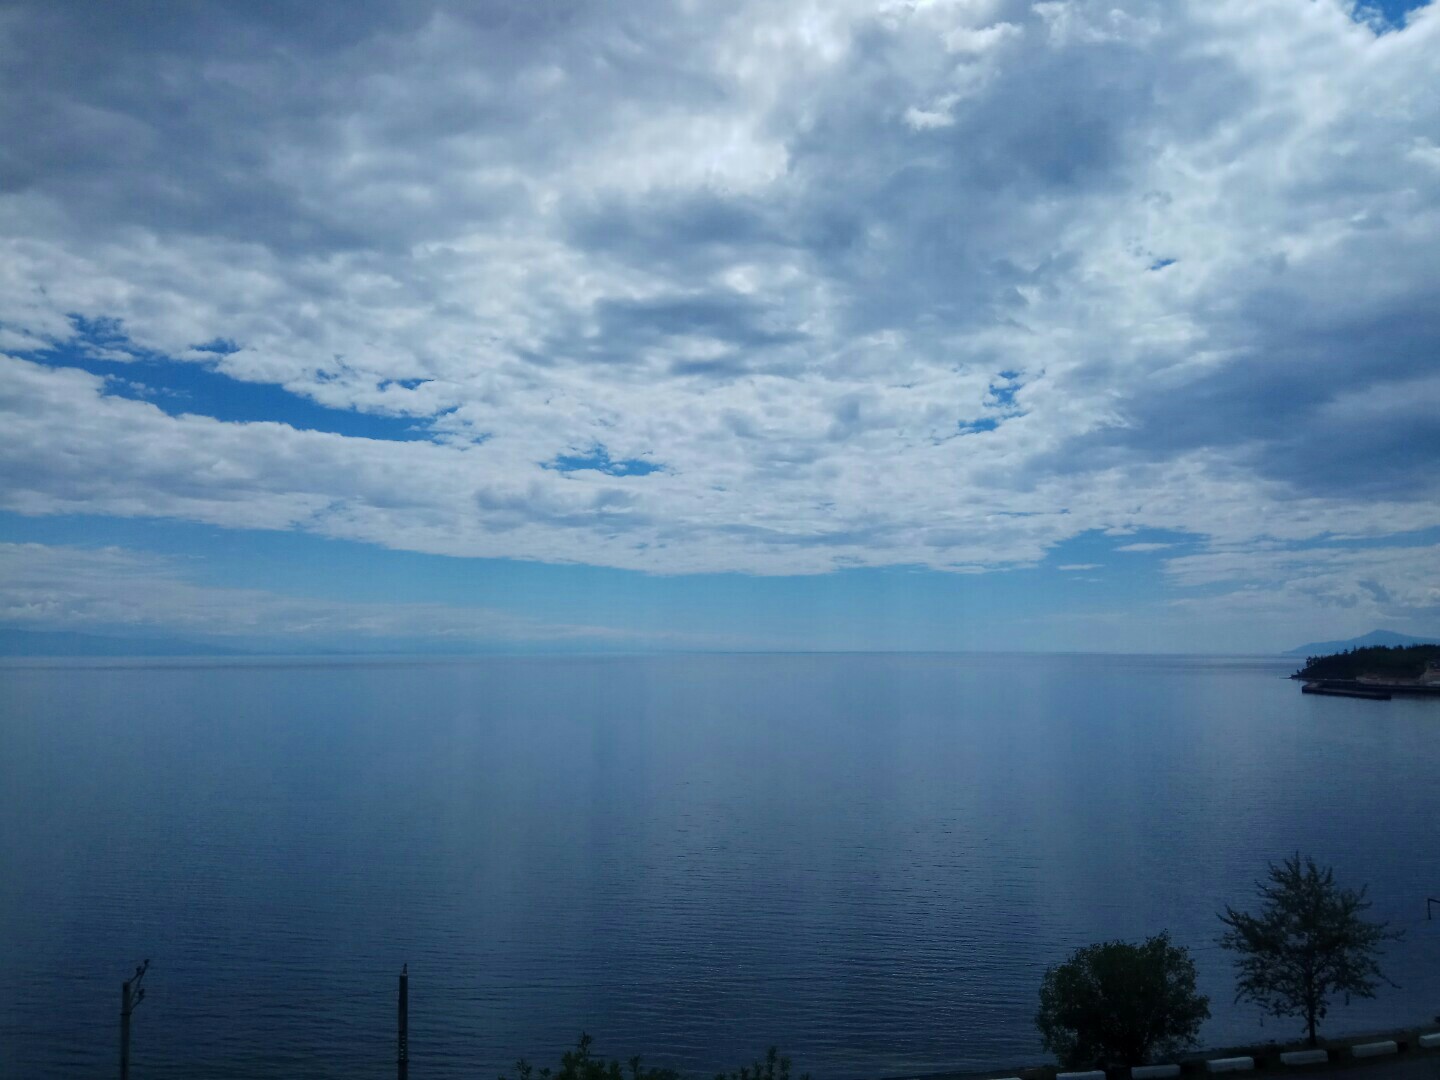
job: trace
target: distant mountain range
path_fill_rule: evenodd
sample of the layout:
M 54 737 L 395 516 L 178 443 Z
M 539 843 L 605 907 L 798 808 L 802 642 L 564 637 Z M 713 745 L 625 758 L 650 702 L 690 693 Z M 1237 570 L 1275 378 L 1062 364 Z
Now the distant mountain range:
M 145 657 L 328 657 L 485 656 L 511 651 L 500 644 L 477 642 L 461 643 L 421 639 L 349 640 L 300 643 L 259 637 L 222 645 L 178 637 L 127 637 L 67 631 L 35 631 L 0 627 L 0 658 Z M 546 651 L 544 643 L 538 644 L 531 651 Z
M 67 631 L 36 631 L 0 628 L 0 657 L 184 657 L 269 655 L 277 650 L 223 647 L 181 638 L 118 637 Z M 1362 647 L 1440 644 L 1440 637 L 1425 638 L 1384 630 L 1376 630 L 1362 636 L 1346 640 L 1307 643 L 1281 655 L 1303 657 L 1327 655 Z M 423 644 L 407 643 L 409 647 L 393 651 L 409 654 L 431 652 Z M 329 649 L 290 650 L 296 653 L 335 654 L 352 651 L 333 648 Z M 365 654 L 376 653 L 384 650 L 368 649 Z
M 19 657 L 67 657 L 210 656 L 237 655 L 235 650 L 174 638 L 123 638 L 64 631 L 34 631 L 0 628 L 0 656 Z
M 1346 640 L 1309 643 L 1290 650 L 1282 655 L 1305 657 L 1327 655 L 1345 651 L 1354 648 L 1384 646 L 1388 647 L 1427 644 L 1440 644 L 1440 638 L 1422 638 L 1385 630 L 1376 630 L 1361 636 Z

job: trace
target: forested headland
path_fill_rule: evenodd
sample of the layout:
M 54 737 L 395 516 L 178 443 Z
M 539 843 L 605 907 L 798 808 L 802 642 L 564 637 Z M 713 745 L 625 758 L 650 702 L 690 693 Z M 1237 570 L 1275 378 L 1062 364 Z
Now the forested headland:
M 1422 644 L 1403 646 L 1377 646 L 1351 649 L 1330 655 L 1307 657 L 1304 665 L 1293 677 L 1310 680 L 1321 679 L 1357 679 L 1364 675 L 1397 681 L 1418 680 L 1424 675 L 1431 661 L 1440 661 L 1440 645 Z

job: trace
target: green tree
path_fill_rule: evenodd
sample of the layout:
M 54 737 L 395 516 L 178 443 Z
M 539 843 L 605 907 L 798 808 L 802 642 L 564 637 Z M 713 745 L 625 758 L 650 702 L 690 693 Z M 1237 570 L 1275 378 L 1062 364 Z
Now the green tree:
M 1336 886 L 1331 868 L 1320 868 L 1307 856 L 1303 866 L 1298 853 L 1279 866 L 1269 866 L 1269 883 L 1256 886 L 1263 904 L 1258 916 L 1235 911 L 1227 905 L 1220 919 L 1229 928 L 1219 941 L 1222 947 L 1238 954 L 1237 1001 L 1251 1001 L 1277 1017 L 1296 1016 L 1305 1019 L 1309 1045 L 1315 1046 L 1317 1023 L 1325 1017 L 1332 996 L 1373 998 L 1381 980 L 1393 986 L 1381 973 L 1378 962 L 1381 942 L 1400 938 L 1401 933 L 1387 931 L 1387 924 L 1367 921 L 1360 914 L 1372 905 L 1366 899 L 1364 886 L 1357 892 Z
M 1136 945 L 1117 940 L 1080 948 L 1064 963 L 1047 969 L 1040 989 L 1040 1007 L 1036 1020 L 1045 1047 L 1068 1069 L 1138 1065 L 1196 1044 L 1200 1026 L 1210 1016 L 1208 998 L 1196 992 L 1195 968 L 1185 948 L 1172 945 L 1168 933 L 1162 933 Z

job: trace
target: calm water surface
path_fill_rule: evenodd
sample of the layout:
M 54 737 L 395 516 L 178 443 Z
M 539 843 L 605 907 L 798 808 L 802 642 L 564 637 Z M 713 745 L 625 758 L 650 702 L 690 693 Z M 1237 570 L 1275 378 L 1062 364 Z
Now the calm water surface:
M 1440 922 L 1424 922 L 1425 896 L 1440 896 L 1440 701 L 1371 702 L 1302 697 L 1282 661 L 1163 657 L 827 656 L 488 659 L 460 662 L 141 662 L 0 669 L 0 1077 L 106 1077 L 114 1072 L 119 980 L 143 956 L 154 962 L 135 1022 L 135 1078 L 392 1076 L 395 973 L 410 964 L 412 1077 L 491 1079 L 519 1055 L 549 1061 L 586 1029 L 602 1051 L 702 1073 L 750 1059 L 773 1041 L 819 1077 L 848 1078 L 1043 1060 L 1032 1021 L 1042 970 L 1082 943 L 1167 930 L 1193 951 L 1214 1013 L 1205 1042 L 1288 1037 L 1296 1027 L 1233 1005 L 1229 958 L 1214 947 L 1221 905 L 1246 902 L 1267 861 L 1301 850 L 1335 866 L 1344 883 L 1369 883 L 1377 914 L 1408 928 L 1386 967 L 1401 988 L 1332 1012 L 1334 1031 L 1421 1021 L 1440 1011 Z

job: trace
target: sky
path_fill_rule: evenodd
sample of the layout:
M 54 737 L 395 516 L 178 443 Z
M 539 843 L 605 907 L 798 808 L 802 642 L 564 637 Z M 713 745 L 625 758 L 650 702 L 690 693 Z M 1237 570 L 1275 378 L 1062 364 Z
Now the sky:
M 1266 652 L 1377 629 L 1440 635 L 1440 13 L 1432 4 L 1283 0 L 839 0 L 824 3 L 355 0 L 347 5 L 216 0 L 169 4 L 0 3 L 0 628 L 194 640 L 274 651 L 933 649 Z

